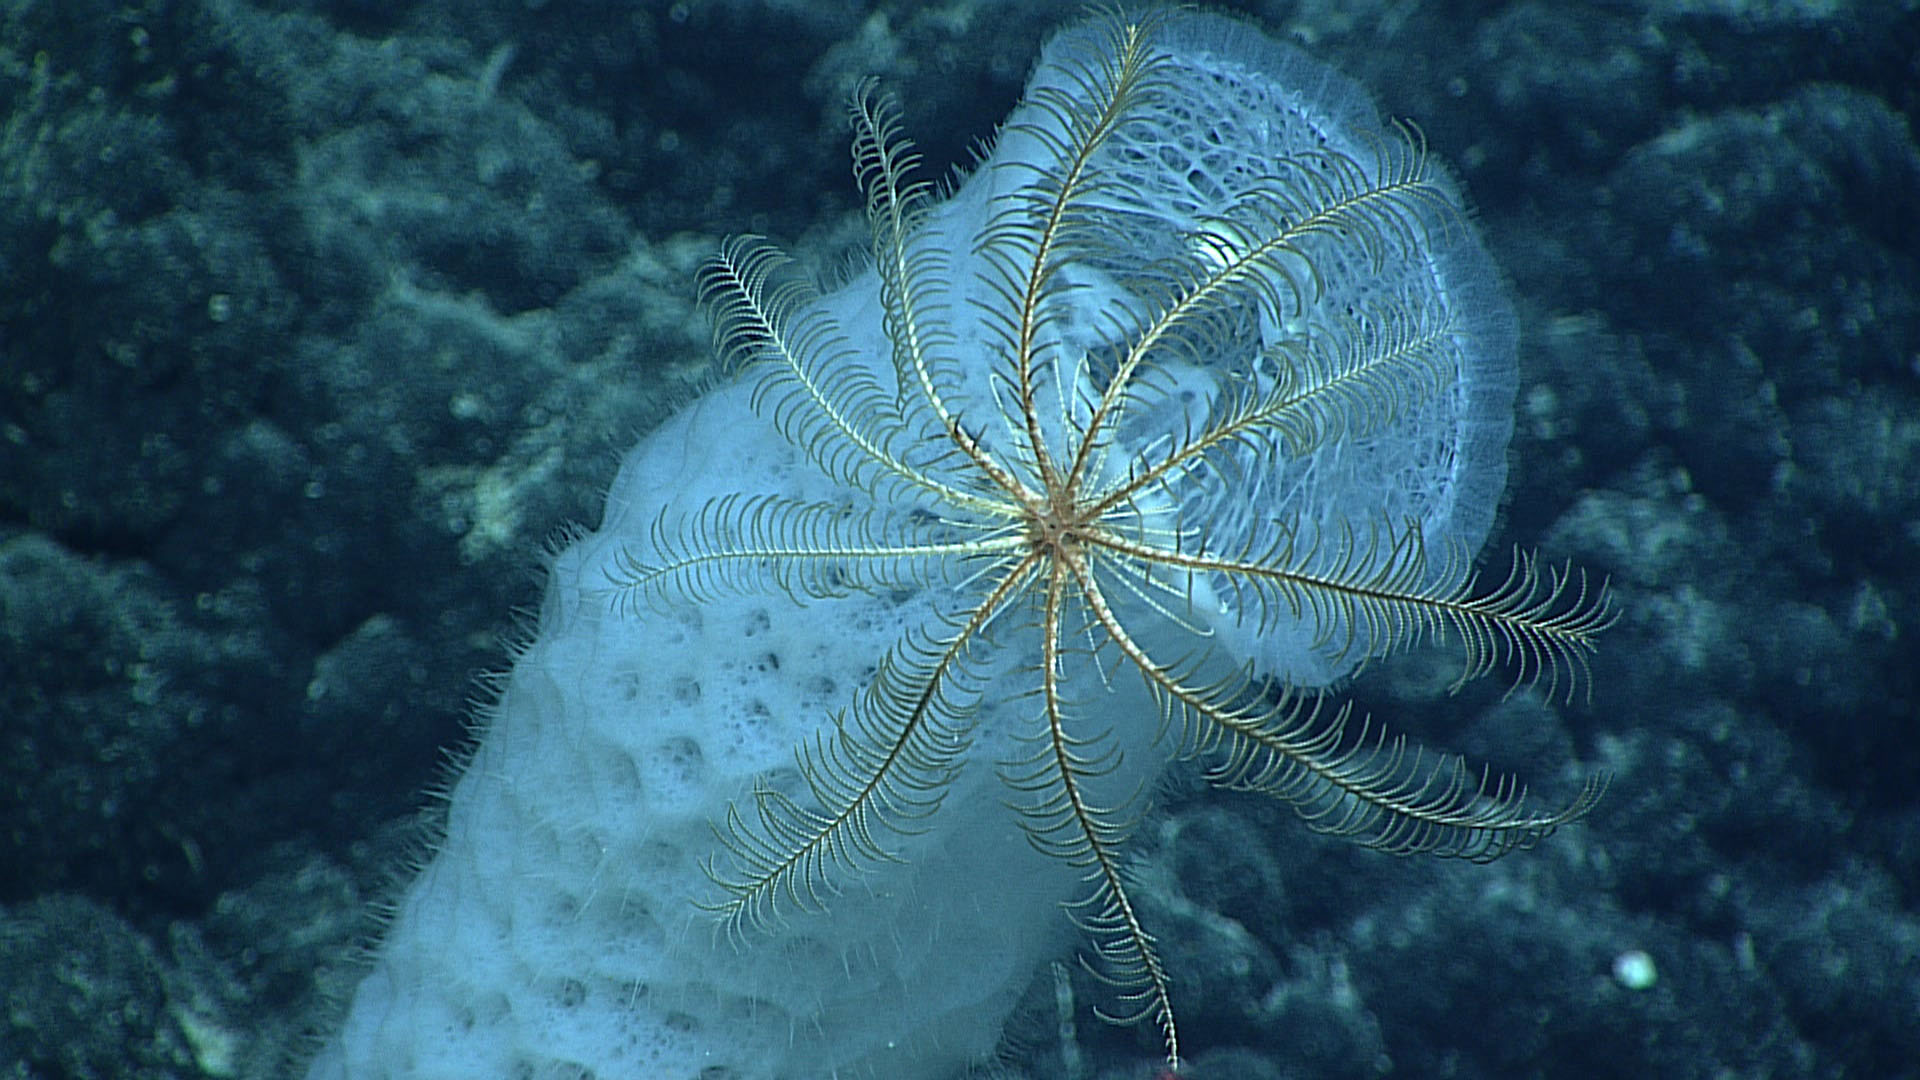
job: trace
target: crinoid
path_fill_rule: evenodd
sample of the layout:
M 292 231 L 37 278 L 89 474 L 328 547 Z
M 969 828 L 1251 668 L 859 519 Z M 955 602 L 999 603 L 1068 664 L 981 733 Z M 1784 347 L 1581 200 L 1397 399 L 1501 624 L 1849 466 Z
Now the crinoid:
M 740 591 L 774 590 L 805 606 L 856 593 L 920 597 L 934 615 L 905 633 L 817 738 L 797 750 L 801 784 L 765 783 L 726 813 L 709 866 L 719 917 L 738 935 L 825 906 L 870 868 L 910 855 L 973 758 L 987 752 L 1032 846 L 1079 869 L 1087 892 L 1068 909 L 1096 944 L 1093 968 L 1120 986 L 1118 1019 L 1155 1021 L 1173 1062 L 1180 1056 L 1167 975 L 1131 893 L 1124 847 L 1162 760 L 1201 757 L 1214 784 L 1288 800 L 1313 828 L 1385 850 L 1486 860 L 1531 845 L 1591 809 L 1603 786 L 1593 781 L 1559 809 L 1534 809 L 1518 782 L 1415 750 L 1326 696 L 1358 663 L 1423 639 L 1446 639 L 1465 651 L 1461 682 L 1509 664 L 1518 683 L 1569 692 L 1610 612 L 1604 589 L 1518 553 L 1499 586 L 1481 589 L 1470 569 L 1502 486 L 1514 380 L 1508 317 L 1454 192 L 1411 131 L 1380 138 L 1344 131 L 1355 106 L 1286 104 L 1253 76 L 1296 55 L 1224 20 L 1181 14 L 1107 20 L 1058 38 L 990 157 L 949 198 L 922 180 L 892 104 L 864 88 L 851 106 L 856 171 L 865 193 L 877 290 L 821 293 L 764 240 L 731 240 L 704 271 L 703 290 L 725 358 L 755 383 L 754 405 L 838 494 L 830 500 L 746 494 L 660 515 L 649 543 L 620 561 L 613 585 L 624 601 L 672 610 Z M 982 702 L 1014 707 L 1018 730 L 982 731 Z

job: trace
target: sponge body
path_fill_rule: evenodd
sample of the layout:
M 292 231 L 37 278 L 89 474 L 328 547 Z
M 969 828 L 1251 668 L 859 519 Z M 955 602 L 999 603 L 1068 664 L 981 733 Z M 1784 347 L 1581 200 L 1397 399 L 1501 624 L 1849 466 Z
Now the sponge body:
M 625 561 L 645 562 L 714 500 L 764 495 L 871 510 L 874 493 L 836 483 L 754 408 L 750 382 L 713 390 L 642 440 L 622 465 L 600 525 L 555 558 L 536 636 L 518 657 L 449 802 L 445 841 L 407 890 L 342 1028 L 311 1066 L 311 1079 L 641 1077 L 651 1080 L 941 1080 L 984 1055 L 1040 962 L 1063 951 L 1070 927 L 1057 908 L 1081 891 L 1075 869 L 1037 854 L 1008 809 L 993 763 L 1023 756 L 1033 720 L 1031 624 L 994 626 L 964 686 L 974 709 L 968 763 L 921 834 L 887 839 L 901 859 L 841 877 L 823 912 L 788 903 L 786 920 L 733 943 L 699 905 L 720 899 L 704 868 L 730 803 L 750 814 L 756 787 L 806 798 L 794 750 L 825 734 L 900 641 L 933 628 L 964 583 L 801 601 L 778 590 L 707 589 L 679 604 L 630 603 L 611 587 Z M 1458 221 L 1434 226 L 1418 257 L 1383 266 L 1328 253 L 1315 306 L 1301 314 L 1249 309 L 1234 355 L 1184 355 L 1162 373 L 1168 392 L 1129 417 L 1107 467 L 1125 470 L 1132 449 L 1188 431 L 1237 380 L 1271 379 L 1284 346 L 1354 331 L 1346 312 L 1392 305 L 1452 315 L 1460 327 L 1451 385 L 1378 431 L 1330 442 L 1272 474 L 1215 469 L 1159 514 L 1208 523 L 1223 550 L 1238 550 L 1283 519 L 1308 536 L 1374 520 L 1417 521 L 1429 543 L 1478 550 L 1503 486 L 1514 382 L 1511 321 L 1484 253 Z M 1075 283 L 1045 325 L 1065 356 L 1098 357 L 1166 292 L 1153 267 L 1240 242 L 1228 214 L 1250 189 L 1325 148 L 1358 162 L 1378 161 L 1375 113 L 1352 83 L 1235 21 L 1180 12 L 1158 24 L 1171 89 L 1117 135 L 1095 166 L 1129 178 L 1101 211 L 1126 245 L 1068 270 Z M 988 443 L 1005 437 L 981 311 L 997 301 L 984 260 L 969 255 L 990 220 L 1029 189 L 1057 131 L 1037 95 L 1083 93 L 1067 65 L 1094 62 L 1109 39 L 1091 24 L 1054 38 L 991 157 L 919 226 L 913 245 L 949 253 L 951 271 L 928 298 L 952 318 L 948 399 Z M 1218 665 L 1247 665 L 1303 687 L 1330 684 L 1363 658 L 1327 648 L 1310 623 L 1252 626 L 1208 581 L 1192 582 L 1194 624 L 1141 632 L 1149 649 L 1201 628 L 1213 638 Z M 1168 748 L 1155 745 L 1158 710 L 1135 678 L 1109 680 L 1084 663 L 1066 691 L 1120 755 L 1094 795 L 1114 806 L 1154 781 Z M 843 362 L 892 393 L 895 375 L 877 275 L 868 270 L 817 303 L 846 338 Z M 1084 360 L 1053 393 L 1071 401 L 1100 380 L 1098 361 Z M 913 513 L 907 496 L 884 512 Z

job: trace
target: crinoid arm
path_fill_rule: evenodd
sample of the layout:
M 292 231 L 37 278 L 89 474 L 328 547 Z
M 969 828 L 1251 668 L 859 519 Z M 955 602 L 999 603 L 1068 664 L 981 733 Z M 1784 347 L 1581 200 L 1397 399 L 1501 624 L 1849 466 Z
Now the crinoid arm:
M 1208 780 L 1224 789 L 1259 792 L 1291 803 L 1311 829 L 1397 855 L 1425 854 L 1483 862 L 1535 845 L 1563 826 L 1587 816 L 1609 783 L 1603 774 L 1589 778 L 1572 798 L 1556 809 L 1539 810 L 1530 803 L 1526 786 L 1512 776 L 1474 769 L 1460 756 L 1429 753 L 1365 718 L 1355 727 L 1351 702 L 1329 707 L 1325 698 L 1315 695 L 1280 702 L 1262 713 L 1199 712 L 1194 722 L 1212 729 L 1200 738 L 1217 749 L 1209 765 Z
M 1005 537 L 958 534 L 924 518 L 834 503 L 809 502 L 776 496 L 735 494 L 713 499 L 691 514 L 657 516 L 646 545 L 625 547 L 616 553 L 608 580 L 618 606 L 630 611 L 646 608 L 662 611 L 722 594 L 775 590 L 797 601 L 842 597 L 852 593 L 921 588 L 942 584 L 971 563 L 1007 558 L 1017 545 Z
M 820 912 L 849 879 L 878 863 L 898 861 L 897 843 L 924 830 L 968 756 L 981 679 L 972 672 L 973 655 L 985 627 L 1017 593 L 1031 566 L 1016 566 L 965 615 L 946 619 L 933 632 L 912 632 L 881 661 L 871 682 L 848 709 L 836 716 L 832 727 L 795 751 L 805 791 L 789 793 L 762 784 L 752 793 L 749 811 L 730 804 L 724 823 L 714 827 L 723 850 L 708 860 L 705 869 L 722 896 L 710 905 L 733 936 L 779 924 L 787 912 Z

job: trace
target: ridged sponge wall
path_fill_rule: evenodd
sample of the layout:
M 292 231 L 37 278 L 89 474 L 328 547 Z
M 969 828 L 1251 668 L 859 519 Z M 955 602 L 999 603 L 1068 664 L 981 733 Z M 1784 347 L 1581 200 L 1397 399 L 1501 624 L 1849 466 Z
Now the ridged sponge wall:
M 992 1050 L 1005 1017 L 1040 966 L 1071 943 L 1059 905 L 1082 893 L 1075 868 L 1039 855 L 1020 829 L 991 763 L 1022 753 L 1014 735 L 1032 720 L 1031 651 L 1008 647 L 980 659 L 968 685 L 978 702 L 970 759 L 921 836 L 888 839 L 904 858 L 848 880 L 820 913 L 787 906 L 787 921 L 731 942 L 701 905 L 717 898 L 704 867 L 731 802 L 751 813 L 755 787 L 806 798 L 794 751 L 831 727 L 903 636 L 926 632 L 947 594 L 939 588 L 798 601 L 775 590 L 709 589 L 678 604 L 625 603 L 609 586 L 629 564 L 658 556 L 660 537 L 716 499 L 764 494 L 860 508 L 870 494 L 835 485 L 755 407 L 748 384 L 715 389 L 641 441 L 624 462 L 599 527 L 555 559 L 535 637 L 516 660 L 468 767 L 450 794 L 445 839 L 400 900 L 385 940 L 338 1030 L 311 1065 L 311 1080 L 854 1080 L 943 1080 Z M 1238 241 L 1209 223 L 1250 184 L 1318 145 L 1373 161 L 1378 121 L 1351 83 L 1235 21 L 1181 13 L 1159 24 L 1175 87 L 1107 149 L 1098 167 L 1129 171 L 1133 181 L 1106 211 L 1132 254 L 1085 263 L 1073 311 L 1048 324 L 1068 345 L 1098 350 L 1121 312 L 1148 304 L 1154 259 Z M 1326 276 L 1328 310 L 1393 295 L 1413 310 L 1450 310 L 1462 321 L 1457 385 L 1398 424 L 1297 461 L 1281 475 L 1230 477 L 1194 489 L 1183 512 L 1249 533 L 1287 515 L 1312 524 L 1384 514 L 1420 520 L 1431 542 L 1478 548 L 1501 490 L 1514 379 L 1510 328 L 1484 255 L 1453 227 L 1415 261 L 1385 269 L 1350 265 Z M 995 301 L 966 255 L 999 204 L 1033 182 L 1052 114 L 1031 107 L 1036 95 L 1073 92 L 1063 61 L 1103 46 L 1106 30 L 1082 26 L 1051 41 L 995 153 L 923 223 L 918 243 L 959 253 L 943 297 L 956 350 L 978 343 L 981 367 L 953 374 L 952 398 L 970 410 L 992 406 L 979 304 Z M 1126 765 L 1105 780 L 1113 802 L 1157 776 L 1167 749 L 1153 746 L 1156 708 L 1135 679 L 1085 679 L 1068 690 L 1111 722 Z M 1205 613 L 1230 656 L 1311 686 L 1341 676 L 1359 657 L 1332 659 L 1303 632 L 1260 635 L 1224 605 Z M 881 325 L 880 281 L 870 270 L 820 302 L 847 334 L 846 369 L 893 387 L 893 352 Z M 1219 392 L 1227 359 L 1191 355 L 1176 372 L 1164 406 L 1131 416 L 1121 441 L 1143 446 L 1193 422 Z M 1344 332 L 1338 318 L 1295 326 L 1252 312 L 1243 331 L 1256 353 L 1292 335 Z

